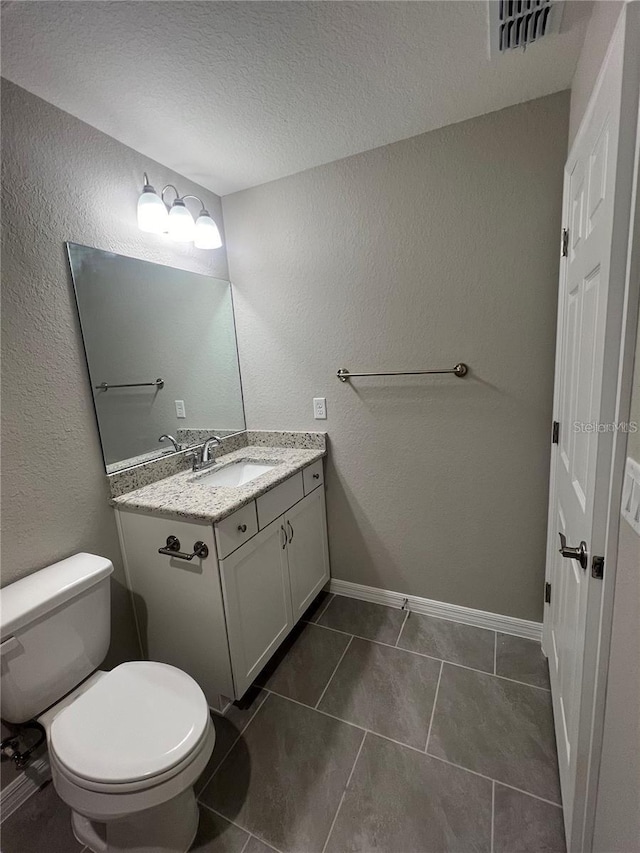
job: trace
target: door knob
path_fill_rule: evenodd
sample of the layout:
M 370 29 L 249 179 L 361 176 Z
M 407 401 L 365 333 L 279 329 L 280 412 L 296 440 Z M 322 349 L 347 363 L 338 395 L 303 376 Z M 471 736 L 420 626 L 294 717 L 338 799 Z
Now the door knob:
M 580 564 L 583 570 L 586 570 L 588 562 L 587 544 L 583 539 L 577 548 L 568 546 L 566 538 L 562 532 L 559 533 L 561 544 L 559 551 L 563 557 L 577 560 Z

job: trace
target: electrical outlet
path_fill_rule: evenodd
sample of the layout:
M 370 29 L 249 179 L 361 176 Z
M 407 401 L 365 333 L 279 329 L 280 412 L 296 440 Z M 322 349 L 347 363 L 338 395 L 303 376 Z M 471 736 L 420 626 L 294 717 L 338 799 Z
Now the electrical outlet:
M 327 419 L 326 406 L 326 398 L 313 398 L 314 419 Z
M 183 400 L 175 400 L 176 418 L 186 418 L 186 413 L 185 404 Z

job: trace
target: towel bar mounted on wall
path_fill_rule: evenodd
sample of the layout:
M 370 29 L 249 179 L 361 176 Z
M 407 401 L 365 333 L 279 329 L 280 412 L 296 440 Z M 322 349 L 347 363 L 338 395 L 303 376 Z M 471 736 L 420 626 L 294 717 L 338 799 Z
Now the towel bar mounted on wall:
M 160 378 L 152 382 L 119 384 L 110 384 L 106 382 L 103 382 L 95 386 L 95 390 L 99 390 L 106 391 L 110 388 L 119 388 L 142 387 L 152 386 L 161 389 L 164 385 L 164 380 Z
M 385 376 L 400 376 L 430 374 L 453 374 L 458 377 L 464 377 L 468 372 L 468 366 L 463 362 L 456 364 L 452 369 L 408 371 L 384 372 L 353 373 L 343 368 L 339 369 L 336 375 L 343 383 L 354 377 Z

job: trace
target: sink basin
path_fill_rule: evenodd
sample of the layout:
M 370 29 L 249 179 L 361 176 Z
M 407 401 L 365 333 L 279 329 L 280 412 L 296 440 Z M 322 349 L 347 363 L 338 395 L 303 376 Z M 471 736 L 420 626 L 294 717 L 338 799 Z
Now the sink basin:
M 238 460 L 199 478 L 198 482 L 214 486 L 237 487 L 244 485 L 256 478 L 272 470 L 275 466 L 266 462 L 265 463 L 246 460 Z

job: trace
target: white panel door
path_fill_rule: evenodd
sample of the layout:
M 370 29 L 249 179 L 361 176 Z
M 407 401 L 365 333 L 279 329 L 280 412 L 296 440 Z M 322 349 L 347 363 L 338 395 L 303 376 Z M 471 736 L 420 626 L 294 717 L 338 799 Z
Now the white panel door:
M 567 254 L 561 265 L 556 373 L 555 413 L 559 424 L 559 439 L 552 461 L 547 557 L 547 577 L 551 584 L 551 603 L 545 615 L 545 648 L 549 661 L 563 801 L 568 840 L 570 836 L 577 768 L 576 763 L 589 583 L 601 583 L 590 576 L 593 554 L 604 554 L 602 527 L 595 504 L 599 489 L 609 484 L 607 462 L 612 434 L 599 432 L 596 425 L 601 422 L 605 357 L 614 350 L 607 336 L 615 182 L 620 110 L 622 42 L 611 53 L 593 101 L 564 170 L 564 222 L 569 231 Z M 560 554 L 561 533 L 568 547 L 586 551 L 582 563 L 568 551 Z
M 220 563 L 220 568 L 227 620 L 227 626 L 236 698 L 240 698 L 257 676 L 293 626 L 288 571 L 284 517 L 273 522 Z
M 328 580 L 330 575 L 327 536 L 324 488 L 318 487 L 289 511 L 285 517 L 288 540 L 287 547 L 294 623 L 298 621 Z

